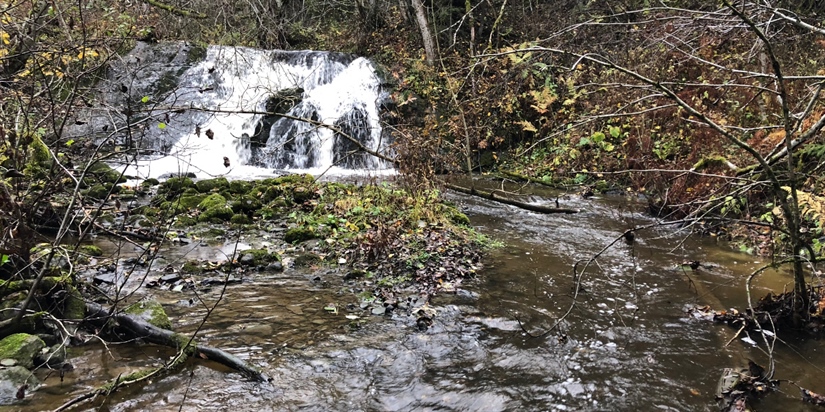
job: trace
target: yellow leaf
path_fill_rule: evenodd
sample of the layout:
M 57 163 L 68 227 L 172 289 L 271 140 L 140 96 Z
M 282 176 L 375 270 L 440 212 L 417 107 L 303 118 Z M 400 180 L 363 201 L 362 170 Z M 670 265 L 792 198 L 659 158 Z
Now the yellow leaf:
M 9 45 L 10 43 L 10 36 L 7 32 L 3 31 L 0 31 L 0 42 L 1 42 L 6 45 Z
M 516 122 L 515 124 L 521 125 L 523 131 L 534 132 L 538 131 L 537 130 L 530 122 L 526 120 L 521 120 L 523 121 Z

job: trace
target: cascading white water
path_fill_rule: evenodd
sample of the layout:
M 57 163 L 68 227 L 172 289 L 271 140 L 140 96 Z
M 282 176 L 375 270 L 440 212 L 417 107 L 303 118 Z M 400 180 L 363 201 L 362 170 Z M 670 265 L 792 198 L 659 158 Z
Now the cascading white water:
M 166 142 L 164 157 L 139 162 L 132 173 L 142 177 L 192 172 L 198 176 L 266 174 L 261 168 L 296 169 L 320 172 L 334 167 L 338 169 L 388 169 L 388 165 L 372 156 L 356 152 L 357 145 L 324 125 L 342 131 L 370 150 L 387 151 L 379 120 L 379 105 L 382 98 L 381 82 L 372 64 L 366 59 L 337 53 L 306 51 L 269 51 L 238 47 L 210 46 L 203 61 L 182 72 L 177 85 L 152 108 L 146 132 L 161 135 L 159 141 Z M 298 94 L 295 106 L 286 112 L 289 118 L 264 115 L 269 101 L 281 94 L 285 89 Z M 310 119 L 304 121 L 291 118 Z

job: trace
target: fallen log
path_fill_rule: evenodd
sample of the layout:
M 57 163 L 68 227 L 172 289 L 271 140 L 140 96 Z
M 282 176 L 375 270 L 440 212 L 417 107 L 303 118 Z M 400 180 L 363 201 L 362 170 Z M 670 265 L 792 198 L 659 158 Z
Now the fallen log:
M 258 382 L 266 382 L 270 380 L 261 371 L 247 364 L 239 358 L 220 349 L 191 343 L 189 348 L 183 348 L 190 341 L 188 336 L 157 327 L 140 318 L 122 313 L 116 313 L 111 316 L 119 326 L 125 328 L 132 337 L 142 339 L 148 342 L 187 351 L 191 357 L 210 360 L 217 362 L 241 373 L 247 377 Z M 109 317 L 109 309 L 96 303 L 86 302 L 87 315 L 85 320 L 97 325 L 103 325 Z
M 540 213 L 550 214 L 557 213 L 571 214 L 580 212 L 576 209 L 553 207 L 531 204 L 507 198 L 498 194 L 494 191 L 492 192 L 488 192 L 473 188 L 467 188 L 448 183 L 444 185 L 449 189 L 470 195 L 476 196 L 528 210 Z

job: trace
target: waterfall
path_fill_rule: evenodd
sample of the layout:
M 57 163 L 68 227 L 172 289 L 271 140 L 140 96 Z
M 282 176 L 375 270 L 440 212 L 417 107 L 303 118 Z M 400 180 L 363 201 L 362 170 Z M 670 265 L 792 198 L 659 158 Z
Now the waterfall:
M 270 51 L 241 47 L 209 46 L 200 61 L 174 67 L 149 60 L 152 53 L 145 51 L 124 58 L 123 69 L 131 70 L 128 75 L 117 74 L 118 80 L 130 76 L 132 85 L 142 85 L 142 89 L 131 91 L 131 99 L 147 109 L 142 138 L 157 155 L 137 163 L 134 172 L 140 177 L 190 172 L 202 177 L 238 172 L 264 174 L 261 169 L 296 169 L 321 172 L 333 167 L 337 170 L 368 169 L 373 170 L 390 169 L 390 165 L 357 149 L 359 145 L 386 154 L 388 149 L 387 133 L 382 130 L 379 119 L 380 106 L 387 95 L 372 63 L 368 59 L 340 53 L 311 51 Z

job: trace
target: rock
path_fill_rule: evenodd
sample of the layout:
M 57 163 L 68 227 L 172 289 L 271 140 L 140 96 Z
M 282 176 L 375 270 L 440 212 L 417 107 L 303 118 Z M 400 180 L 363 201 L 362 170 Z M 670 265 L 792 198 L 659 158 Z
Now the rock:
M 251 265 L 255 263 L 255 257 L 253 254 L 247 253 L 241 257 L 240 262 L 241 265 L 247 266 Z
M 14 359 L 20 365 L 26 368 L 32 368 L 34 365 L 34 359 L 46 345 L 39 337 L 24 333 L 17 333 L 6 337 L 0 341 L 0 359 Z
M 284 270 L 282 262 L 278 261 L 270 263 L 266 266 L 266 270 L 278 272 L 280 272 Z
M 14 366 L 9 368 L 0 369 L 0 405 L 10 405 L 18 402 L 17 397 L 18 392 L 23 385 L 28 385 L 27 391 L 34 391 L 40 384 L 39 380 L 34 376 L 25 368 L 21 366 Z
M 48 364 L 51 368 L 61 367 L 65 362 L 67 357 L 67 353 L 65 345 L 57 344 L 45 349 L 41 352 L 37 358 L 38 362 Z
M 173 283 L 181 279 L 180 275 L 176 273 L 172 273 L 172 274 L 165 275 L 159 278 L 159 281 L 163 283 Z
M 134 304 L 126 308 L 125 312 L 142 319 L 154 326 L 164 329 L 171 330 L 172 326 L 170 321 L 166 313 L 161 304 L 154 300 L 145 300 Z

